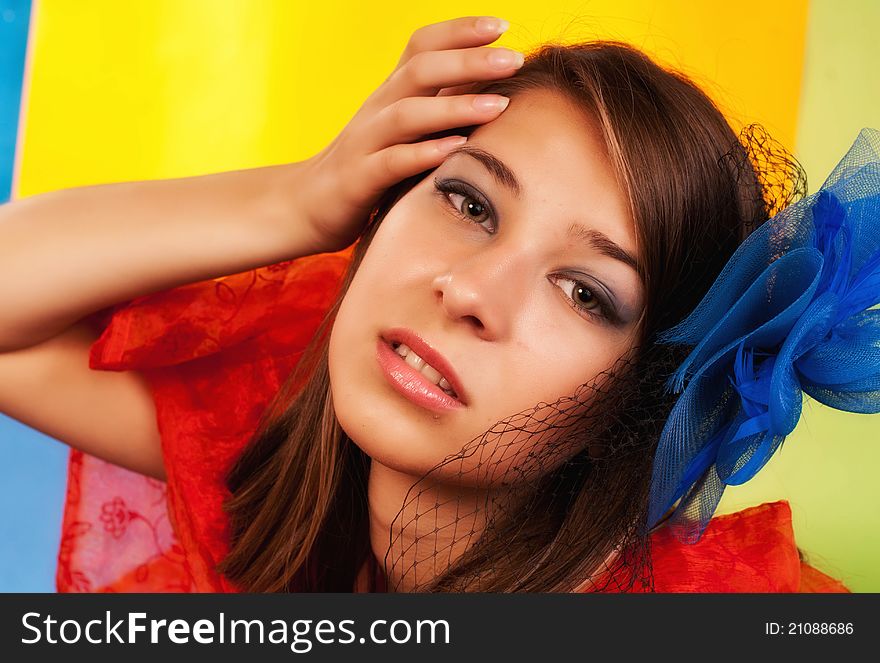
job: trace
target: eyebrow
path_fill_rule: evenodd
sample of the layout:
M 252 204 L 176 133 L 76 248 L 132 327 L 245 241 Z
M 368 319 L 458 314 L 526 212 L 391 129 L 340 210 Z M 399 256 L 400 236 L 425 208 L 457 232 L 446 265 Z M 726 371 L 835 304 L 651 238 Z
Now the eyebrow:
M 584 241 L 601 254 L 624 263 L 640 273 L 638 263 L 634 256 L 612 240 L 607 235 L 597 230 L 588 228 L 573 222 L 567 229 L 567 236 Z M 465 144 L 450 151 L 447 158 L 457 154 L 463 154 L 471 157 L 478 161 L 491 173 L 498 183 L 510 190 L 518 199 L 522 195 L 522 186 L 514 173 L 505 163 L 490 153 L 480 148 Z
M 518 199 L 521 195 L 522 187 L 514 173 L 499 159 L 490 153 L 476 147 L 467 144 L 449 151 L 447 158 L 457 154 L 465 154 L 477 160 L 491 173 L 498 183 L 509 189 Z
M 600 253 L 606 256 L 624 263 L 629 266 L 638 273 L 640 273 L 639 265 L 635 257 L 600 231 L 572 223 L 567 230 L 569 236 L 578 239 L 584 240 L 593 248 Z

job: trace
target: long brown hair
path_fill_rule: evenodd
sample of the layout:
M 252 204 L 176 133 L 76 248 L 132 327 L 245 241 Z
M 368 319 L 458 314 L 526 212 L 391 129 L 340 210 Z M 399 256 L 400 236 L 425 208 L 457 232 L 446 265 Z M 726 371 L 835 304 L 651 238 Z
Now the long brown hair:
M 513 96 L 529 88 L 562 92 L 598 121 L 616 174 L 630 202 L 638 240 L 647 305 L 641 328 L 643 347 L 650 348 L 653 335 L 680 320 L 696 304 L 744 236 L 769 214 L 765 186 L 746 149 L 713 102 L 688 78 L 658 66 L 643 53 L 625 44 L 604 41 L 567 45 L 546 44 L 531 54 L 515 77 L 473 86 L 473 90 Z M 425 176 L 425 172 L 390 188 L 375 207 L 362 237 L 358 241 L 338 295 L 298 365 L 263 416 L 255 435 L 226 478 L 231 495 L 224 508 L 230 518 L 231 548 L 217 569 L 246 592 L 352 591 L 358 571 L 371 554 L 367 494 L 369 459 L 346 435 L 335 417 L 328 375 L 329 333 L 339 306 L 380 222 L 396 201 Z M 657 426 L 646 426 L 643 453 L 625 455 L 603 474 L 601 487 L 592 486 L 590 500 L 572 500 L 554 527 L 576 527 L 583 535 L 564 563 L 558 559 L 530 569 L 528 585 L 517 582 L 517 569 L 493 566 L 493 579 L 482 591 L 570 591 L 575 580 L 567 575 L 579 558 L 590 558 L 621 530 L 608 524 L 628 525 L 643 517 Z M 491 549 L 506 542 L 488 539 L 478 559 L 514 559 Z M 573 477 L 574 490 L 585 488 L 585 476 Z M 437 582 L 435 592 L 453 585 Z M 600 513 L 603 526 L 592 527 Z M 661 375 L 654 378 L 660 394 Z M 455 576 L 454 566 L 445 576 Z

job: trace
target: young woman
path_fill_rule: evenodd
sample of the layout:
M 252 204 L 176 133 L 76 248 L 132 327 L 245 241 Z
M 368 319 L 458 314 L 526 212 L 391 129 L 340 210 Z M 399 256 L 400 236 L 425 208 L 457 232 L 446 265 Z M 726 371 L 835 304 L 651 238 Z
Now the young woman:
M 305 162 L 180 180 L 118 184 L 49 193 L 0 209 L 4 300 L 0 331 L 0 409 L 88 454 L 73 455 L 59 570 L 59 589 L 161 589 L 209 591 L 621 591 L 647 589 L 797 591 L 800 573 L 821 576 L 798 560 L 783 502 L 710 524 L 705 545 L 686 564 L 663 522 L 647 522 L 655 497 L 655 450 L 676 398 L 664 386 L 688 351 L 658 341 L 658 335 L 688 316 L 748 233 L 803 192 L 797 167 L 736 136 L 708 97 L 683 76 L 662 69 L 630 46 L 604 42 L 542 47 L 525 59 L 506 49 L 487 47 L 505 28 L 498 19 L 467 17 L 424 27 L 414 33 L 397 67 L 329 146 Z M 120 542 L 142 525 L 156 551 L 119 549 L 113 572 L 100 580 L 81 573 L 86 539 L 99 534 Z M 149 476 L 137 497 L 131 484 L 102 502 L 83 493 L 84 480 L 109 471 L 91 457 Z M 166 501 L 173 534 L 131 505 L 137 499 L 164 513 Z M 731 578 L 764 578 L 775 568 L 771 584 L 736 584 Z M 766 175 L 782 176 L 788 187 L 770 188 Z M 768 543 L 757 558 L 746 538 Z M 742 547 L 719 563 L 731 543 Z M 827 578 L 821 588 L 843 589 Z

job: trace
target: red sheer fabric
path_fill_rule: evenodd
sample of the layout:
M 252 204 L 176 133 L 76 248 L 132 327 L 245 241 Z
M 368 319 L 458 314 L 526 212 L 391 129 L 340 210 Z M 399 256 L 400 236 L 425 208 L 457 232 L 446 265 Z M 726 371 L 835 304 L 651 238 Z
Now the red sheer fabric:
M 700 540 L 696 545 L 683 545 L 674 540 L 668 530 L 661 529 L 654 533 L 652 543 L 655 588 L 657 592 L 818 592 L 840 593 L 849 591 L 842 583 L 800 560 L 794 537 L 789 503 L 784 499 L 747 508 L 735 513 L 714 516 Z
M 165 483 L 118 467 L 72 449 L 56 579 L 58 592 L 233 592 L 239 589 L 213 569 L 227 551 L 229 531 L 221 506 L 228 492 L 222 479 L 256 427 L 261 413 L 289 374 L 333 300 L 352 254 L 347 251 L 306 257 L 139 297 L 95 314 L 90 319 L 102 333 L 91 348 L 90 367 L 96 370 L 139 370 L 148 380 L 155 403 L 167 478 Z M 661 529 L 653 538 L 655 585 L 659 592 L 745 592 L 848 591 L 842 584 L 799 560 L 794 540 L 788 503 L 780 500 L 714 518 L 698 545 L 679 544 Z

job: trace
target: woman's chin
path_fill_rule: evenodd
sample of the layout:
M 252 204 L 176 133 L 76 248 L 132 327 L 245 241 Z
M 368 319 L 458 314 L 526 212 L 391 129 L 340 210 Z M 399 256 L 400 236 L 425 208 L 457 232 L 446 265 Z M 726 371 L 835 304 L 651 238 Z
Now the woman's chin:
M 337 420 L 348 437 L 370 458 L 392 469 L 409 474 L 421 475 L 445 456 L 442 449 L 431 449 L 428 432 L 409 418 L 400 414 L 386 396 L 366 396 L 362 393 L 355 395 L 343 390 L 338 396 L 334 389 L 333 400 Z

